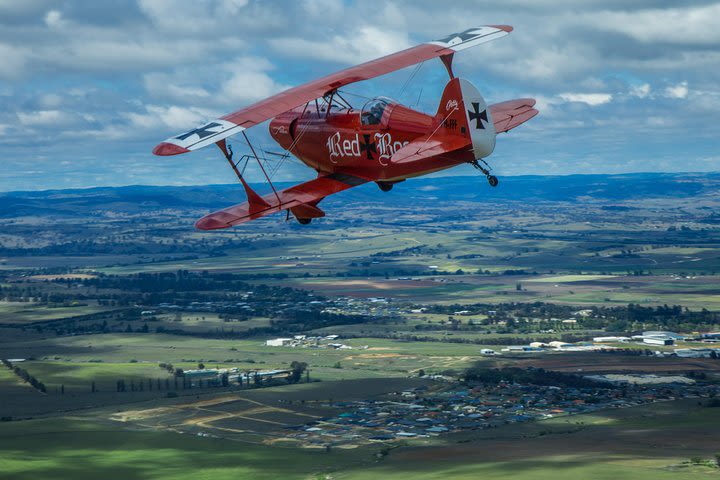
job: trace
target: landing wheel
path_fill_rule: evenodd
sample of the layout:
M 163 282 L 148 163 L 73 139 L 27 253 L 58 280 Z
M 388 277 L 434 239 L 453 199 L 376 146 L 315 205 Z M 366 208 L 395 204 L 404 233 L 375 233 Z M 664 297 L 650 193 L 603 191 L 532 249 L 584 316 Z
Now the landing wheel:
M 393 187 L 393 183 L 383 182 L 377 182 L 377 184 L 382 191 L 385 192 L 391 191 Z
M 496 187 L 499 182 L 496 176 L 490 174 L 490 166 L 482 159 L 478 159 L 468 162 L 476 169 L 482 172 L 486 177 L 491 187 Z M 479 163 L 482 162 L 482 165 Z
M 297 218 L 298 223 L 299 223 L 302 225 L 306 225 L 311 223 L 312 219 L 310 218 Z

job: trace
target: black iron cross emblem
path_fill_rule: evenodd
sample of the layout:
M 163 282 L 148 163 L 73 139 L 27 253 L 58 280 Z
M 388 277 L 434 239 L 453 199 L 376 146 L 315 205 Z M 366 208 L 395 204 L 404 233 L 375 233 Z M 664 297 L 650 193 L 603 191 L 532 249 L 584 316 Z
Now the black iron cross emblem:
M 478 29 L 476 28 L 471 28 L 462 32 L 456 33 L 451 34 L 446 37 L 437 40 L 438 42 L 449 43 L 455 38 L 459 38 L 461 43 L 469 40 L 475 37 L 479 36 Z
M 206 125 L 190 131 L 179 136 L 175 137 L 175 138 L 180 140 L 184 140 L 193 135 L 197 134 L 200 140 L 211 135 L 219 132 L 209 130 L 215 127 L 222 127 L 222 125 L 216 122 L 213 122 Z
M 367 134 L 363 134 L 364 139 L 364 143 L 360 143 L 360 153 L 366 152 L 366 156 L 368 160 L 372 160 L 375 158 L 371 155 L 374 153 L 377 154 L 376 146 L 375 142 L 370 142 L 370 138 L 371 136 Z
M 480 121 L 483 120 L 488 123 L 487 110 L 479 111 L 479 102 L 471 102 L 473 110 L 468 110 L 469 119 L 471 123 L 474 119 L 476 122 L 476 129 L 485 129 L 485 125 Z

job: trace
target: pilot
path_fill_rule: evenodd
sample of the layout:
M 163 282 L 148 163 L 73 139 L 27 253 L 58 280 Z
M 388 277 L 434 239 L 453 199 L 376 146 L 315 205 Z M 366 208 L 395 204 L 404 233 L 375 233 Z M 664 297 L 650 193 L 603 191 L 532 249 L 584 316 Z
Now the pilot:
M 376 124 L 380 123 L 384 109 L 384 104 L 381 102 L 376 102 L 371 108 L 368 120 L 368 124 Z

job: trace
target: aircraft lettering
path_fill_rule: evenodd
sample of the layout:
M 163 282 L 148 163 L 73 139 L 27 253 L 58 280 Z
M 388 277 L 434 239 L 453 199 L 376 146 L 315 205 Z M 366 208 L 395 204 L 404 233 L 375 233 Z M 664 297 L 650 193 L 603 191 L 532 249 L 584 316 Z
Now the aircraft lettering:
M 358 134 L 348 139 L 341 138 L 340 132 L 336 132 L 327 139 L 326 145 L 328 149 L 330 160 L 335 163 L 340 159 L 351 157 L 361 157 L 363 153 L 368 160 L 374 160 L 376 155 L 379 162 L 383 165 L 387 165 L 387 161 L 401 148 L 410 142 L 393 141 L 390 133 L 375 133 L 374 138 L 367 134 L 363 134 L 363 141 L 361 141 Z
M 444 127 L 447 129 L 454 130 L 457 128 L 457 120 L 455 119 L 446 119 L 444 123 Z
M 453 109 L 457 109 L 458 107 L 458 101 L 455 99 L 450 99 L 446 104 L 446 111 L 449 111 Z
M 387 162 L 395 153 L 398 150 L 409 143 L 408 141 L 403 142 L 397 141 L 393 141 L 391 135 L 388 133 L 376 133 L 375 138 L 379 156 L 378 159 L 381 165 L 387 166 Z
M 358 137 L 356 133 L 354 140 L 346 139 L 342 140 L 339 132 L 337 132 L 328 138 L 326 146 L 327 145 L 331 160 L 335 161 L 336 157 L 346 158 L 345 157 L 360 157 L 360 146 Z

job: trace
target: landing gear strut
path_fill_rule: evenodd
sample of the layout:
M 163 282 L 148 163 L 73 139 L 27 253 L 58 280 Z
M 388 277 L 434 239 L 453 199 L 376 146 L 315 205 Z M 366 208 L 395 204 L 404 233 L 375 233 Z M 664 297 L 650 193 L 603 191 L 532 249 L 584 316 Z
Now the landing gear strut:
M 297 218 L 298 223 L 299 223 L 302 225 L 306 225 L 311 223 L 312 219 L 313 218 Z
M 499 182 L 496 176 L 490 174 L 490 166 L 482 159 L 478 160 L 474 160 L 471 162 L 469 162 L 472 166 L 483 173 L 486 177 L 490 186 L 495 188 Z M 482 165 L 478 162 L 482 162 Z

